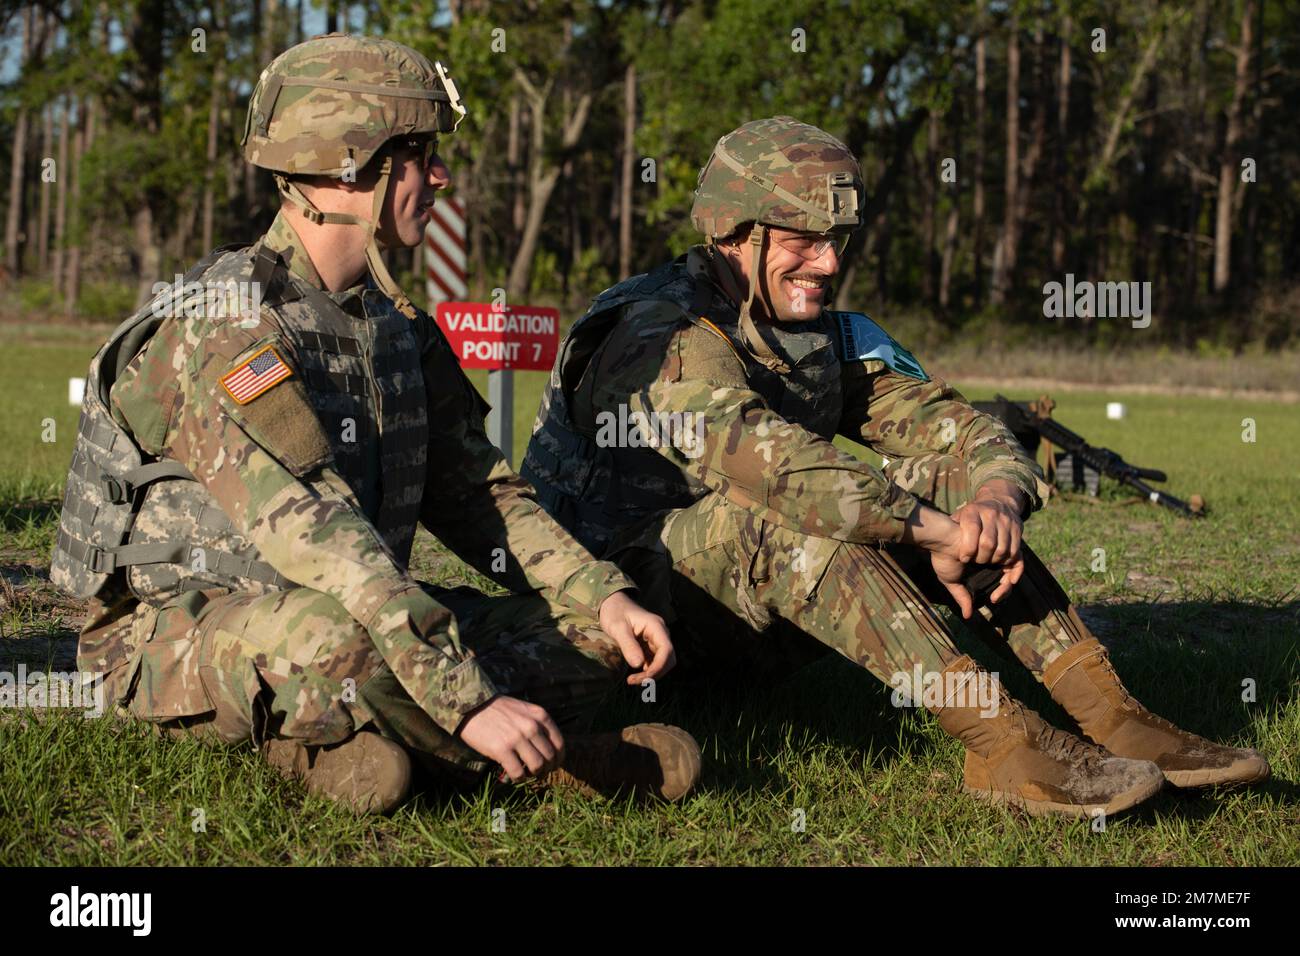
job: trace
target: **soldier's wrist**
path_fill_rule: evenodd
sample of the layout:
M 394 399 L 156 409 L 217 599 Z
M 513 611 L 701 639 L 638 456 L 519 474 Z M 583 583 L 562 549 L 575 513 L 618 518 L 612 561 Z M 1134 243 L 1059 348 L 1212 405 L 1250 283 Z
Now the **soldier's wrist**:
M 943 512 L 923 504 L 919 504 L 905 522 L 902 539 L 903 543 L 914 545 L 928 551 L 956 557 L 960 537 L 960 526 Z
M 571 578 L 557 596 L 561 602 L 593 618 L 598 618 L 600 606 L 613 594 L 634 589 L 636 585 L 611 562 L 597 561 L 588 565 Z
M 1030 499 L 1020 487 L 1005 479 L 992 479 L 980 486 L 973 499 L 979 501 L 991 501 L 1001 503 L 1012 509 L 1015 513 L 1023 518 L 1029 511 Z
M 470 657 L 447 674 L 445 688 L 439 707 L 429 711 L 435 722 L 450 734 L 458 736 L 467 721 L 494 700 L 503 696 L 482 668 L 476 658 Z

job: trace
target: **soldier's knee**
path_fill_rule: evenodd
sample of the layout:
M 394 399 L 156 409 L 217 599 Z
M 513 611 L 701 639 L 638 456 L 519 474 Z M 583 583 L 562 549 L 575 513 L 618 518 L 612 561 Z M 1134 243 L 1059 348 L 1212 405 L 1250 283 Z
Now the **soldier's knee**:
M 253 739 L 256 744 L 270 732 L 322 745 L 347 739 L 365 720 L 364 709 L 356 704 L 359 689 L 383 662 L 368 634 L 333 597 L 304 587 L 233 604 L 206 628 L 200 675 L 214 713 L 210 732 L 226 740 Z
M 337 599 L 325 593 L 303 588 L 288 593 L 282 605 L 276 607 L 270 627 L 278 633 L 272 657 L 280 659 L 284 668 L 291 672 L 301 669 L 311 671 L 326 680 L 341 684 L 347 679 L 356 684 L 363 683 L 384 660 L 367 632 Z

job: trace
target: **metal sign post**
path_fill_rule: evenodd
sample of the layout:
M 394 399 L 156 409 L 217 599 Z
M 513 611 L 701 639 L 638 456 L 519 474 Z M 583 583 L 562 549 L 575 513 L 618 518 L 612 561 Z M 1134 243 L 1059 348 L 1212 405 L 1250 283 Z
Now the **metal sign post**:
M 513 434 L 513 400 L 514 394 L 513 371 L 509 369 L 501 369 L 488 371 L 488 402 L 493 407 L 486 420 L 488 439 L 502 452 L 507 463 L 512 465 Z

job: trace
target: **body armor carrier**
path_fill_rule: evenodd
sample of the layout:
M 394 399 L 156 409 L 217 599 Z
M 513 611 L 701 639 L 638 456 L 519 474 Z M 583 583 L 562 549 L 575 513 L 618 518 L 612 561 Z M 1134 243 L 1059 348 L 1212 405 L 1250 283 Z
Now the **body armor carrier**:
M 597 557 L 604 555 L 616 535 L 662 512 L 689 506 L 707 494 L 710 489 L 652 447 L 604 447 L 596 441 L 588 389 L 578 387 L 595 353 L 625 313 L 625 306 L 644 301 L 665 301 L 681 308 L 681 322 L 692 322 L 725 339 L 744 366 L 747 386 L 762 396 L 773 411 L 829 441 L 837 431 L 843 406 L 837 320 L 827 311 L 818 320 L 793 326 L 768 325 L 765 330 L 791 369 L 784 375 L 770 370 L 753 357 L 743 345 L 736 306 L 711 281 L 688 274 L 685 255 L 650 272 L 629 279 L 603 292 L 565 337 L 546 389 L 520 474 L 536 487 L 539 503 Z
M 51 581 L 76 597 L 94 597 L 124 590 L 157 607 L 184 590 L 218 588 L 257 593 L 296 586 L 263 560 L 253 544 L 241 535 L 210 494 L 178 461 L 150 459 L 111 415 L 108 395 L 113 384 L 164 321 L 152 302 L 119 326 L 91 362 L 52 564 Z M 253 281 L 264 291 L 262 306 L 274 312 L 295 354 L 308 396 L 331 441 L 334 465 L 403 567 L 409 560 L 425 479 L 427 417 L 418 331 L 377 289 L 346 297 L 347 310 L 326 294 L 288 272 L 278 255 L 259 245 L 251 248 L 222 247 L 185 275 L 184 282 Z

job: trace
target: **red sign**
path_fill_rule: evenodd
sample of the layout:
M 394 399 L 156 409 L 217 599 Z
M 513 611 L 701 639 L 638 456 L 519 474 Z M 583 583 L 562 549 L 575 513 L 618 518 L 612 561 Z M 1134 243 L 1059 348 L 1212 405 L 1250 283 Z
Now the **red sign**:
M 557 355 L 559 342 L 559 311 L 553 308 L 529 306 L 496 307 L 488 303 L 453 302 L 438 303 L 436 311 L 436 321 L 449 341 L 462 367 L 493 370 L 516 369 L 550 371 Z

